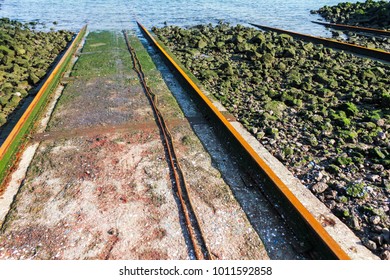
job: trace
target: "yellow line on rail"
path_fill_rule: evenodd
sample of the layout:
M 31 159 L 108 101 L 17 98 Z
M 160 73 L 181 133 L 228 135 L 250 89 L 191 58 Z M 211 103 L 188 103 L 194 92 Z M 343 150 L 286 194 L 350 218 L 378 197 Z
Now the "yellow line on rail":
M 56 76 L 63 65 L 68 56 L 72 54 L 73 49 L 80 38 L 86 30 L 87 26 L 84 26 L 80 31 L 58 63 L 38 92 L 29 106 L 10 133 L 0 148 L 0 161 L 3 159 L 9 148 L 28 119 L 43 95 L 49 86 L 52 81 L 56 78 Z
M 140 27 L 150 39 L 182 76 L 192 87 L 203 100 L 211 109 L 218 118 L 234 136 L 245 149 L 272 181 L 283 194 L 292 204 L 297 210 L 309 225 L 320 237 L 331 250 L 338 259 L 345 260 L 351 259 L 345 251 L 340 246 L 329 234 L 322 226 L 320 223 L 303 205 L 284 183 L 275 173 L 265 161 L 261 158 L 241 135 L 230 123 L 209 99 L 199 88 L 177 63 L 174 60 L 158 43 L 146 28 L 141 23 L 137 22 Z

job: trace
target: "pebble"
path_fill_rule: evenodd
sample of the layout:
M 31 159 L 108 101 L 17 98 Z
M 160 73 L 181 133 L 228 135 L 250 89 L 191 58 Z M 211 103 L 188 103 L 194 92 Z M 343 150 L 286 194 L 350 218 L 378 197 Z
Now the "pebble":
M 383 235 L 378 235 L 374 237 L 373 239 L 374 243 L 375 241 L 377 245 L 382 246 L 384 243 L 384 239 Z
M 388 250 L 384 250 L 386 251 L 382 252 L 381 257 L 382 260 L 390 260 L 390 251 Z
M 361 227 L 358 217 L 354 215 L 352 219 L 354 229 L 359 230 L 361 229 Z
M 367 174 L 367 179 L 371 181 L 372 182 L 379 182 L 381 181 L 381 177 L 379 175 L 373 174 L 369 174 L 368 176 Z
M 328 184 L 321 182 L 320 182 L 316 183 L 316 184 L 312 186 L 312 191 L 315 193 L 321 193 L 325 191 L 328 187 Z
M 365 246 L 369 249 L 372 250 L 376 250 L 377 248 L 377 246 L 375 242 L 371 240 L 370 240 L 367 238 L 363 238 L 362 241 L 364 245 Z
M 371 230 L 374 232 L 381 233 L 382 233 L 383 228 L 379 225 L 374 225 Z
M 326 199 L 330 199 L 332 200 L 336 199 L 338 193 L 336 192 L 338 191 L 332 190 L 327 196 L 326 194 Z
M 370 217 L 370 222 L 375 225 L 379 224 L 381 220 L 382 219 L 378 216 L 374 216 Z
M 380 140 L 385 140 L 387 137 L 386 133 L 382 132 L 378 132 L 378 135 L 377 135 Z
M 386 243 L 389 244 L 390 244 L 390 232 L 388 228 L 383 228 L 382 230 L 382 234 Z
M 326 205 L 327 205 L 330 210 L 331 208 L 331 210 L 335 208 L 337 204 L 336 201 L 332 200 L 328 201 L 327 200 Z
M 314 173 L 314 179 L 317 181 L 321 181 L 322 177 L 323 179 L 323 173 L 321 171 L 317 171 L 315 172 Z
M 385 125 L 385 119 L 378 119 L 376 123 L 377 125 L 381 127 Z

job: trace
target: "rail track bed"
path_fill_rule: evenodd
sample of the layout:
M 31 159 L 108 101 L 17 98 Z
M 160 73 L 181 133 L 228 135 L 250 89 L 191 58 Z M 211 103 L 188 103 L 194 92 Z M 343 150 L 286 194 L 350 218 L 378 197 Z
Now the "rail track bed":
M 47 123 L 31 136 L 30 142 L 8 184 L 15 185 L 16 195 L 0 222 L 0 259 L 292 259 L 329 258 L 329 252 L 324 255 L 304 237 L 293 231 L 289 225 L 295 223 L 292 217 L 280 215 L 278 209 L 260 189 L 264 189 L 242 163 L 243 158 L 227 149 L 226 140 L 218 136 L 219 127 L 209 121 L 210 115 L 203 115 L 186 91 L 178 82 L 159 55 L 145 40 L 128 33 L 102 31 L 89 34 L 77 61 L 69 76 L 63 79 L 64 89 L 57 101 L 53 100 L 54 109 Z M 318 225 L 322 224 L 321 231 L 334 243 L 342 248 L 334 257 L 339 258 L 376 259 L 347 228 L 327 211 L 317 209 L 311 214 Z M 293 179 L 280 164 L 267 154 L 266 160 L 283 182 L 295 184 Z M 230 125 L 235 127 L 248 142 L 251 138 L 227 112 L 219 112 Z M 304 207 L 321 208 L 307 194 L 297 191 L 294 195 L 307 199 Z M 250 143 L 255 151 L 261 150 L 257 143 Z

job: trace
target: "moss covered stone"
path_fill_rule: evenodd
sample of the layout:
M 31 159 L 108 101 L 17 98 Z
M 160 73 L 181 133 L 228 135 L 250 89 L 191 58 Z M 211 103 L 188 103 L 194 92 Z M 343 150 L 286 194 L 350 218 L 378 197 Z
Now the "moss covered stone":
M 365 189 L 365 184 L 362 182 L 350 182 L 346 187 L 346 189 L 345 190 L 347 195 L 354 198 L 363 198 L 365 197 L 367 193 Z
M 3 17 L 0 21 L 0 79 L 1 83 L 0 92 L 0 103 L 2 107 L 1 113 L 6 117 L 10 113 L 18 106 L 23 97 L 26 97 L 29 91 L 44 77 L 50 66 L 58 55 L 66 46 L 73 36 L 72 32 L 62 30 L 46 32 L 32 30 L 31 25 L 22 23 L 12 20 Z

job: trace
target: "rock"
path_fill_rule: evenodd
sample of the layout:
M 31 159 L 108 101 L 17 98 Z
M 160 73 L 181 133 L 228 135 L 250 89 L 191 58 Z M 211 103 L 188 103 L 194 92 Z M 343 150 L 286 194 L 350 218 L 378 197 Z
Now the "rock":
M 295 57 L 296 53 L 295 48 L 294 50 L 291 46 L 290 48 L 285 48 L 283 54 L 284 57 Z
M 263 132 L 258 132 L 260 133 L 257 133 L 256 137 L 259 141 L 260 140 L 265 136 L 265 133 Z
M 352 159 L 347 156 L 339 156 L 336 160 L 336 162 L 339 166 L 344 167 L 345 167 L 351 164 L 352 163 Z
M 375 157 L 382 158 L 380 159 L 385 159 L 386 157 L 383 152 L 382 152 L 380 147 L 376 147 L 370 150 L 371 155 L 373 155 Z
M 321 181 L 321 180 L 323 177 L 324 176 L 322 172 L 320 171 L 315 171 L 313 175 L 313 178 L 317 181 Z
M 376 75 L 370 70 L 366 70 L 364 71 L 363 71 L 362 75 L 362 79 L 365 80 L 372 81 L 376 81 Z
M 328 188 L 328 184 L 321 182 L 320 182 L 316 183 L 316 184 L 311 187 L 313 188 L 311 188 L 314 193 L 319 194 L 317 193 L 322 193 Z
M 280 33 L 279 37 L 284 40 L 285 40 L 290 43 L 294 42 L 293 41 L 293 37 L 287 34 L 283 34 L 285 33 L 281 34 Z
M 265 104 L 264 109 L 269 112 L 271 112 L 276 115 L 276 116 L 281 117 L 282 113 L 287 107 L 283 102 L 277 101 L 272 101 Z
M 377 248 L 377 246 L 375 242 L 371 240 L 367 239 L 369 238 L 364 237 L 362 240 L 363 245 L 367 247 L 368 249 L 372 250 L 376 250 Z
M 382 230 L 382 234 L 385 242 L 388 244 L 390 244 L 390 232 L 388 228 L 383 228 Z
M 266 42 L 266 38 L 265 37 L 262 33 L 259 33 L 251 39 L 252 42 L 258 44 L 262 44 Z
M 374 164 L 370 167 L 373 169 L 377 171 L 383 171 L 384 170 L 384 166 L 380 164 Z
M 333 164 L 331 164 L 327 166 L 326 169 L 328 172 L 334 175 L 338 175 L 341 171 L 341 169 L 337 166 Z
M 284 153 L 285 157 L 288 157 L 294 154 L 294 152 L 292 148 L 291 147 L 287 147 L 283 150 L 283 155 Z
M 349 182 L 346 187 L 346 194 L 354 198 L 362 198 L 366 196 L 367 192 L 365 189 L 365 184 L 362 182 Z
M 348 117 L 357 115 L 359 111 L 355 104 L 351 102 L 347 102 L 343 104 L 339 107 L 340 109 L 340 110 L 344 111 Z
M 381 220 L 382 219 L 378 216 L 371 216 L 370 218 L 370 222 L 375 225 L 379 224 Z
M 368 174 L 366 177 L 367 179 L 373 182 L 379 182 L 381 181 L 381 177 L 379 175 L 373 174 Z
M 266 135 L 268 135 L 274 138 L 277 138 L 279 133 L 279 130 L 277 128 L 273 128 L 269 127 L 265 130 Z
M 313 43 L 309 42 L 311 43 L 306 43 L 303 45 L 303 49 L 306 51 L 311 51 L 312 50 L 314 46 Z
M 375 243 L 379 246 L 382 246 L 384 243 L 384 239 L 383 235 L 376 235 L 376 236 L 372 238 Z
M 390 260 L 390 250 L 386 250 L 382 252 L 381 257 L 382 260 Z
M 383 127 L 385 124 L 385 119 L 381 118 L 382 119 L 378 119 L 376 122 L 376 125 L 380 127 Z
M 359 231 L 360 229 L 361 231 L 361 225 L 357 216 L 355 215 L 353 215 L 352 221 L 352 225 L 354 229 Z
M 379 131 L 377 135 L 378 139 L 383 140 L 385 140 L 387 137 L 386 133 L 381 131 Z

